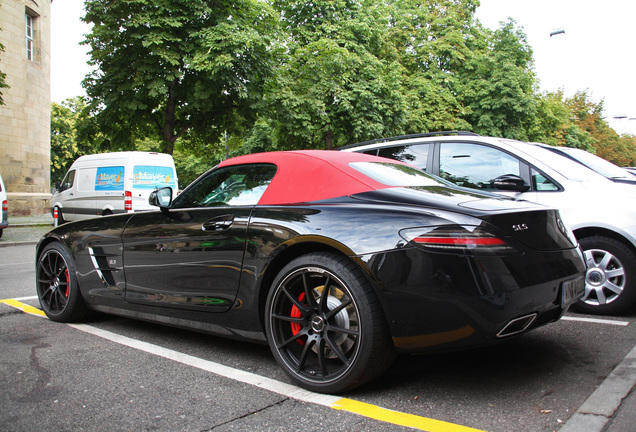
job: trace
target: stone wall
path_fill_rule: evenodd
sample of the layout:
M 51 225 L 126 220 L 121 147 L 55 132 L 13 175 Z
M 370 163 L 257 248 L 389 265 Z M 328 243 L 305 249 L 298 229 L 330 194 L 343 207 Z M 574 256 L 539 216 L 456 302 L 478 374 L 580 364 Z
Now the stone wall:
M 47 213 L 49 209 L 50 189 L 50 12 L 51 0 L 0 0 L 0 39 L 5 48 L 4 52 L 0 54 L 0 70 L 6 74 L 6 82 L 11 88 L 2 90 L 5 105 L 0 106 L 0 171 L 8 193 L 9 221 L 11 216 L 35 215 Z M 27 59 L 26 24 L 26 15 L 32 16 L 33 26 L 33 42 L 32 59 Z

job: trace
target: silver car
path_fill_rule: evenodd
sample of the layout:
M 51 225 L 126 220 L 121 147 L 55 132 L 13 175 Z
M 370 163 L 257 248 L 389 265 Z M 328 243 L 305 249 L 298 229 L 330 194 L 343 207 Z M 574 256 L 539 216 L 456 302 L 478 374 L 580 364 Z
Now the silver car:
M 579 312 L 605 314 L 620 314 L 636 306 L 636 187 L 631 184 L 616 182 L 569 158 L 545 148 L 543 144 L 480 136 L 469 132 L 441 132 L 388 138 L 356 144 L 342 149 L 387 157 L 407 162 L 461 186 L 502 194 L 559 208 L 565 221 L 573 230 L 585 255 L 588 266 L 585 297 L 574 306 Z

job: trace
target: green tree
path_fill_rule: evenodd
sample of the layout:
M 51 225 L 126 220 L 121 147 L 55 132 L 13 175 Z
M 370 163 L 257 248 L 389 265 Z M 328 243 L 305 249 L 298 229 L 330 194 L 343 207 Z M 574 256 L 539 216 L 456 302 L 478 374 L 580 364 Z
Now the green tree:
M 261 97 L 263 84 L 269 75 L 271 36 L 277 27 L 275 17 L 267 3 L 257 0 L 221 0 L 214 2 L 199 0 L 86 0 L 84 21 L 93 25 L 85 43 L 90 44 L 90 63 L 97 68 L 84 82 L 99 129 L 109 138 L 109 145 L 132 147 L 137 137 L 156 136 L 162 141 L 161 150 L 172 155 L 176 141 L 186 133 L 216 141 L 224 131 L 238 131 L 253 115 L 253 103 Z
M 473 51 L 477 41 L 484 38 L 479 25 L 473 18 L 478 2 L 473 0 L 398 0 L 389 4 L 388 25 L 386 31 L 393 50 L 385 50 L 387 56 L 396 58 L 406 71 L 403 90 L 408 100 L 406 133 L 446 130 L 471 129 L 471 125 L 463 119 L 465 109 L 458 95 L 458 89 L 463 78 L 461 74 L 463 65 L 475 55 Z
M 51 149 L 50 153 L 51 165 L 51 185 L 61 181 L 66 172 L 75 159 L 79 156 L 93 152 L 90 145 L 83 144 L 78 137 L 78 131 L 82 129 L 86 123 L 90 121 L 87 117 L 86 102 L 84 98 L 80 97 L 75 97 L 64 101 L 60 104 L 53 102 L 51 105 Z
M 267 101 L 275 121 L 279 148 L 331 148 L 372 137 L 389 135 L 404 129 L 406 121 L 406 101 L 402 80 L 403 70 L 399 63 L 383 58 L 379 55 L 385 44 L 386 23 L 382 22 L 383 15 L 371 13 L 377 10 L 371 2 L 352 0 L 315 0 L 311 2 L 280 0 L 273 3 L 280 12 L 287 39 L 282 42 L 287 49 L 281 58 L 277 78 L 268 89 Z
M 461 83 L 458 89 L 458 94 L 467 110 L 464 119 L 470 123 L 476 132 L 486 135 L 520 139 L 528 139 L 528 130 L 530 121 L 536 114 L 536 99 L 537 83 L 533 68 L 533 57 L 531 48 L 527 43 L 525 35 L 511 19 L 494 32 L 484 31 L 487 35 L 485 47 L 483 39 L 476 40 L 473 46 L 475 54 L 465 63 Z

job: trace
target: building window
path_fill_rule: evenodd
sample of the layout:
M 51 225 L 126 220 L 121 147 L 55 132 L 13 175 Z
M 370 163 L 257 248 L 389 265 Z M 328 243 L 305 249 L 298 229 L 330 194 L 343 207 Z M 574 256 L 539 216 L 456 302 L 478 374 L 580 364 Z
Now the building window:
M 26 30 L 26 59 L 33 61 L 34 59 L 34 21 L 33 17 L 28 14 L 25 14 Z

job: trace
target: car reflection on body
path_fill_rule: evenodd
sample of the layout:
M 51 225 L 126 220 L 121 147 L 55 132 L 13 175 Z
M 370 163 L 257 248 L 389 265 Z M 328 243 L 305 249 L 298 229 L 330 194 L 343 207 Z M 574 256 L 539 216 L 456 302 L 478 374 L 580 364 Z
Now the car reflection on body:
M 268 343 L 278 363 L 298 385 L 317 392 L 343 392 L 374 379 L 390 365 L 396 353 L 465 348 L 493 343 L 557 320 L 583 293 L 585 267 L 575 241 L 555 209 L 461 189 L 400 162 L 363 154 L 331 151 L 295 151 L 249 155 L 227 160 L 203 175 L 172 201 L 170 188 L 158 189 L 149 198 L 161 211 L 118 215 L 66 224 L 47 233 L 37 247 L 37 294 L 48 318 L 63 322 L 81 320 L 90 309 L 239 339 Z

